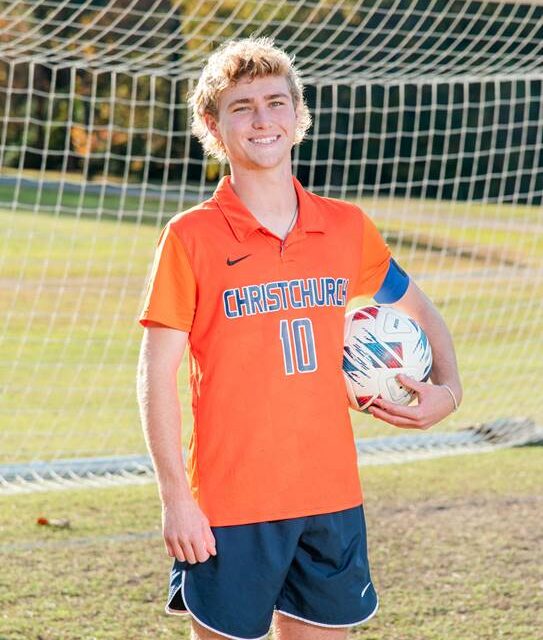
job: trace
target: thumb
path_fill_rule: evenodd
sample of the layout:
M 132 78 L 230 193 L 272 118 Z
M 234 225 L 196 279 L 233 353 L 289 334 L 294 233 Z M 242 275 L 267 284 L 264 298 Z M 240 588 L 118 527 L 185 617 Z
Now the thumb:
M 404 374 L 400 374 L 396 376 L 397 382 L 402 386 L 410 390 L 417 392 L 417 393 L 423 391 L 425 384 L 414 379 Z

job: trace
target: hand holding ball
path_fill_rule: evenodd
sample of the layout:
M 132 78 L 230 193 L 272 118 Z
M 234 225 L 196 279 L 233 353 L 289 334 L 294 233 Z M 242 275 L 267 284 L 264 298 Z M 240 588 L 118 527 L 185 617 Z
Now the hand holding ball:
M 428 381 L 432 366 L 432 352 L 427 336 L 417 322 L 405 314 L 392 308 L 375 305 L 356 309 L 346 315 L 343 363 L 343 372 L 350 404 L 353 409 L 362 411 L 368 408 L 376 398 L 380 397 L 397 404 L 408 405 L 413 398 L 412 393 L 401 386 L 396 379 L 397 374 L 404 374 L 419 381 Z

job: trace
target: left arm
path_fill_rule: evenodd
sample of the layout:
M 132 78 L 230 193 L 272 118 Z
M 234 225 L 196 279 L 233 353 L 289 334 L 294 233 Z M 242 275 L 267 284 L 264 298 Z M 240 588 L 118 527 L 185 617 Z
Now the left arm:
M 411 280 L 405 293 L 399 300 L 391 305 L 407 314 L 419 323 L 425 332 L 432 348 L 433 362 L 431 376 L 432 384 L 417 381 L 404 375 L 399 375 L 397 379 L 403 386 L 415 391 L 419 404 L 412 406 L 402 406 L 381 399 L 375 400 L 368 410 L 375 417 L 402 428 L 427 429 L 443 419 L 456 408 L 451 394 L 444 385 L 449 386 L 459 406 L 462 398 L 462 390 L 452 338 L 443 319 L 434 305 L 415 283 Z

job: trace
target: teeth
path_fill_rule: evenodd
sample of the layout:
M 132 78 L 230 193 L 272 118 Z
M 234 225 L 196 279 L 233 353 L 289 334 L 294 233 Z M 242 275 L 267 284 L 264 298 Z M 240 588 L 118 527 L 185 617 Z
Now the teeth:
M 278 139 L 278 135 L 273 137 L 264 138 L 256 139 L 251 139 L 252 142 L 259 144 L 268 144 Z

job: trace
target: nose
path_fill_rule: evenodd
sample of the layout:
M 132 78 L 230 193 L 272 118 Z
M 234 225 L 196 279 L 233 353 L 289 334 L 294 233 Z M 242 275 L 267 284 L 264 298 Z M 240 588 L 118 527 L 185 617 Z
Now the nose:
M 256 105 L 253 112 L 253 127 L 260 129 L 265 129 L 272 125 L 271 124 L 268 111 L 266 107 L 260 105 Z

